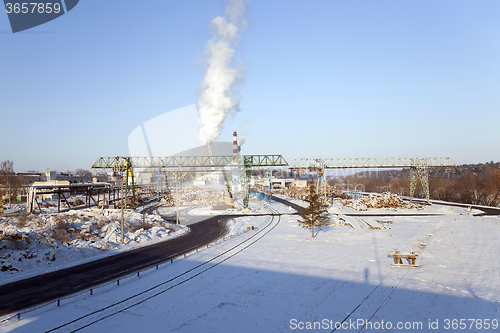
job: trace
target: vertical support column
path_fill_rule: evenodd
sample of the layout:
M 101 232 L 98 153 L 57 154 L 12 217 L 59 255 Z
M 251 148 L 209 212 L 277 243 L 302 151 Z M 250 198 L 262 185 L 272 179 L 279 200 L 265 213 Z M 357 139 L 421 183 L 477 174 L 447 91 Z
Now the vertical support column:
M 136 208 L 136 204 L 135 187 L 134 178 L 133 169 L 131 164 L 129 161 L 130 178 L 131 176 L 132 184 L 132 202 L 134 209 Z
M 425 165 L 421 165 L 417 166 L 417 172 L 421 181 L 422 187 L 425 193 L 426 197 L 427 203 L 430 204 L 430 197 L 429 188 L 428 177 L 427 166 Z
M 253 161 L 251 156 L 246 156 L 244 157 L 243 180 L 243 186 L 242 190 L 243 194 L 243 198 L 244 208 L 248 208 L 249 198 L 249 191 Z
M 269 174 L 270 178 L 269 185 L 269 203 L 273 202 L 272 201 L 272 170 L 273 169 L 269 168 Z
M 413 159 L 413 166 L 410 167 L 410 200 L 411 202 L 415 191 L 417 180 L 417 174 L 420 179 L 422 186 L 426 196 L 427 203 L 430 204 L 430 196 L 428 178 L 427 161 L 424 157 L 423 159 Z
M 127 207 L 128 191 L 128 183 L 129 171 L 129 167 L 128 160 L 126 160 L 125 163 L 125 182 L 124 186 L 125 190 L 125 199 L 124 197 L 125 203 L 124 202 L 125 208 L 129 208 Z M 123 199 L 123 195 L 124 195 L 123 191 L 123 187 L 122 190 L 122 201 Z M 123 178 L 122 180 L 122 185 L 123 183 Z
M 410 169 L 410 202 L 412 202 L 412 199 L 415 191 L 417 179 L 416 178 L 417 171 L 415 166 L 411 166 Z
M 125 243 L 124 242 L 124 211 L 123 213 L 124 206 L 123 189 L 124 191 L 123 180 L 123 176 L 121 176 L 121 190 L 122 194 L 121 203 L 121 244 Z M 125 169 L 125 172 L 127 172 L 127 169 Z
M 317 168 L 316 167 L 317 179 L 316 194 L 320 195 L 319 194 L 320 180 L 321 174 L 321 170 Z
M 326 177 L 324 161 L 322 161 L 322 166 L 323 184 L 324 196 L 325 204 L 328 204 L 327 197 L 326 179 Z

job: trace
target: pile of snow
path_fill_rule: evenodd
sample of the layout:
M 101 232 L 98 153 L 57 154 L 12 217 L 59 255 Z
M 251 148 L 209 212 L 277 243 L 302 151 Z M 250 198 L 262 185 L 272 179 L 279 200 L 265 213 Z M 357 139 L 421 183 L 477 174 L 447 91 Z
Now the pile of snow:
M 4 210 L 3 214 L 10 214 L 21 213 L 26 211 L 26 203 L 12 203 L 9 208 L 9 204 L 4 202 Z
M 389 192 L 385 192 L 380 195 L 371 195 L 366 198 L 362 198 L 355 200 L 347 200 L 343 201 L 343 206 L 351 207 L 359 211 L 365 211 L 369 208 L 388 208 L 395 211 L 398 208 L 412 209 L 414 208 L 418 210 L 423 209 L 423 205 L 413 203 L 405 202 L 400 196 L 393 194 Z
M 167 223 L 158 215 L 146 215 L 143 222 L 143 214 L 128 211 L 124 211 L 124 244 L 121 244 L 121 214 L 119 210 L 99 210 L 86 209 L 77 211 L 72 210 L 68 212 L 56 214 L 24 215 L 0 217 L 0 283 L 4 284 L 16 279 L 22 278 L 79 264 L 88 261 L 115 254 L 120 251 L 126 250 L 179 236 L 188 232 L 188 228 Z
M 184 206 L 197 205 L 232 205 L 231 199 L 227 190 L 223 189 L 216 189 L 208 187 L 201 188 L 194 186 L 193 187 L 179 190 L 172 194 L 162 199 L 162 202 L 168 205 Z
M 250 198 L 247 209 L 244 207 L 242 199 L 237 199 L 234 203 L 234 205 L 216 205 L 196 206 L 189 210 L 188 215 L 199 216 L 222 215 L 247 215 L 268 214 L 277 212 L 284 214 L 288 214 L 296 212 L 293 208 L 281 204 L 274 201 L 270 204 L 257 198 L 250 194 Z M 269 210 L 271 206 L 275 210 Z M 167 212 L 164 208 L 161 212 Z

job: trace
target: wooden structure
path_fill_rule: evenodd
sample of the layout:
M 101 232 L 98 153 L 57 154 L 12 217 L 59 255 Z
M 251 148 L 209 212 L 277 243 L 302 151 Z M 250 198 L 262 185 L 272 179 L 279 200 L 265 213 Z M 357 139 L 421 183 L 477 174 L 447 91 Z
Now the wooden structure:
M 418 265 L 415 264 L 415 261 L 418 256 L 418 254 L 414 252 L 413 251 L 409 254 L 400 253 L 399 250 L 396 249 L 394 253 L 392 253 L 388 256 L 393 257 L 394 257 L 394 264 L 391 265 L 394 267 L 413 267 L 418 268 Z M 403 264 L 402 258 L 406 258 L 409 260 L 410 264 Z

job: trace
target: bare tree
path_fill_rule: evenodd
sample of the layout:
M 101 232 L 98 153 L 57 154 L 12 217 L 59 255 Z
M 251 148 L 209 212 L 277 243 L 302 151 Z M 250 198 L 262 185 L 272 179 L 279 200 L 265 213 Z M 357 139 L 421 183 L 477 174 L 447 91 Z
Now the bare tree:
M 6 160 L 0 163 L 0 183 L 7 186 L 8 187 L 9 207 L 11 206 L 11 183 L 13 179 L 12 179 L 14 175 L 13 166 L 13 161 Z
M 81 168 L 75 170 L 75 175 L 80 176 L 84 176 L 91 177 L 92 175 L 93 174 L 89 171 Z

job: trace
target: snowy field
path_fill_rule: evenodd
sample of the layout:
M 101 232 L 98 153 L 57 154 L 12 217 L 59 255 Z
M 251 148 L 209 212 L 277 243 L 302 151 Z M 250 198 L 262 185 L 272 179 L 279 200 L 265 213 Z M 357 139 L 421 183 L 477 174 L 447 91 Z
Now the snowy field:
M 56 214 L 24 215 L 0 217 L 0 284 L 4 284 L 28 277 L 77 265 L 132 249 L 181 236 L 189 231 L 188 227 L 175 225 L 167 223 L 158 215 L 146 215 L 143 222 L 142 214 L 132 211 L 124 211 L 124 244 L 121 244 L 121 214 L 119 210 L 82 209 Z M 13 211 L 23 211 L 23 206 L 18 206 L 11 209 Z
M 498 240 L 500 236 L 500 216 L 470 217 L 466 208 L 455 208 L 433 205 L 417 212 L 423 214 L 439 214 L 432 216 L 394 216 L 383 218 L 368 216 L 356 219 L 338 213 L 338 219 L 350 220 L 352 226 L 344 225 L 325 227 L 311 240 L 310 231 L 297 226 L 297 216 L 282 215 L 278 225 L 262 238 L 234 256 L 199 274 L 189 273 L 182 278 L 193 277 L 184 283 L 175 280 L 113 308 L 85 318 L 57 331 L 69 332 L 87 325 L 81 332 L 135 332 L 139 330 L 149 332 L 281 332 L 317 330 L 331 332 L 390 332 L 397 331 L 420 332 L 482 332 L 497 331 L 500 318 L 500 269 Z M 0 332 L 25 332 L 46 331 L 156 286 L 213 258 L 255 234 L 265 231 L 271 217 L 248 216 L 233 219 L 233 232 L 252 224 L 256 229 L 161 267 L 146 274 L 100 292 L 61 302 L 61 306 L 52 305 L 23 316 L 22 321 L 10 321 L 0 327 Z M 391 267 L 393 261 L 388 255 L 396 249 L 405 252 L 415 251 L 420 255 L 416 261 L 420 268 Z M 283 211 L 289 209 L 274 202 L 273 207 Z M 384 227 L 373 230 L 370 225 Z

